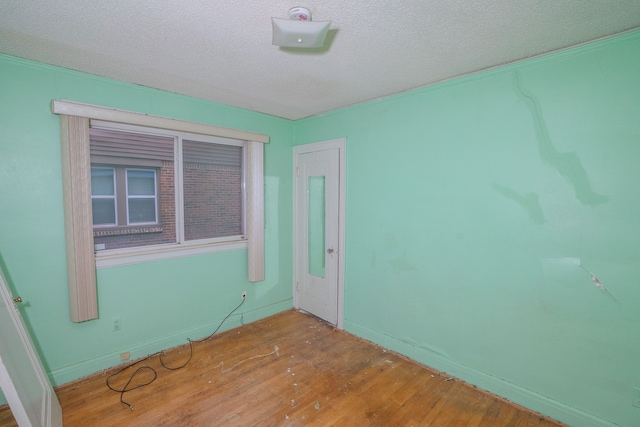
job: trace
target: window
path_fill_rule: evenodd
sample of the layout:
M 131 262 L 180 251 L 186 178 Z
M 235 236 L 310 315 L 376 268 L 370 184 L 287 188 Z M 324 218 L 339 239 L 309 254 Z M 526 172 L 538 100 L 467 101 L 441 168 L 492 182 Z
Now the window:
M 91 165 L 91 183 L 92 217 L 94 228 L 117 227 L 144 224 L 157 224 L 158 220 L 157 180 L 156 169 L 139 169 L 119 167 L 104 167 Z
M 264 280 L 263 144 L 269 141 L 268 136 L 250 132 L 67 101 L 52 100 L 51 111 L 60 116 L 63 186 L 70 316 L 72 321 L 79 322 L 98 318 L 95 268 L 115 266 L 224 250 L 247 249 L 248 281 Z M 222 192 L 215 197 L 240 197 L 238 204 L 227 203 L 227 209 L 219 213 L 207 204 L 208 200 L 198 198 L 198 194 L 212 194 L 201 185 L 207 181 L 203 170 L 217 170 L 226 173 L 240 161 L 240 191 Z M 94 252 L 96 239 L 110 236 L 93 236 L 101 232 L 141 240 L 126 247 Z M 107 152 L 99 152 L 91 141 L 97 141 L 96 134 L 100 129 L 108 135 L 112 131 L 120 132 L 113 139 L 134 134 L 138 141 L 119 148 L 115 141 L 108 142 Z M 171 228 L 175 234 L 169 243 L 150 242 L 149 236 L 162 236 Z M 215 211 L 216 226 L 208 227 L 198 223 L 202 210 L 210 218 Z M 127 216 L 126 226 L 121 222 L 123 205 L 126 217 L 130 209 L 140 222 L 131 222 L 131 216 Z M 101 208 L 95 226 L 91 208 L 95 202 Z M 153 211 L 150 200 L 155 199 L 156 223 L 150 223 Z M 192 167 L 195 177 L 191 177 L 189 159 L 202 160 Z M 155 197 L 151 184 L 151 170 L 155 170 Z M 173 174 L 163 174 L 163 168 L 173 167 Z M 95 170 L 95 190 L 92 186 L 92 163 Z M 129 184 L 127 176 L 132 170 L 144 173 L 131 175 Z M 124 179 L 118 179 L 118 170 L 124 170 Z M 170 160 L 155 157 L 167 157 L 166 149 L 170 150 Z M 157 137 L 174 143 L 158 143 Z M 215 159 L 226 159 L 227 164 L 219 164 Z M 191 185 L 199 190 L 191 194 Z M 173 216 L 172 222 L 164 220 Z M 120 198 L 124 191 L 124 203 Z M 205 146 L 206 152 L 198 151 Z
M 95 167 L 91 166 L 91 186 L 92 208 L 92 217 L 94 227 L 99 226 L 113 226 L 117 225 L 116 207 L 116 195 L 115 190 L 116 186 L 115 179 L 115 168 L 109 168 Z
M 245 141 L 148 128 L 90 121 L 91 197 L 94 243 L 96 250 L 105 251 L 154 245 L 244 239 L 244 177 Z
M 153 224 L 157 223 L 157 208 L 156 171 L 147 169 L 138 169 L 126 168 L 125 175 L 127 225 L 142 224 Z

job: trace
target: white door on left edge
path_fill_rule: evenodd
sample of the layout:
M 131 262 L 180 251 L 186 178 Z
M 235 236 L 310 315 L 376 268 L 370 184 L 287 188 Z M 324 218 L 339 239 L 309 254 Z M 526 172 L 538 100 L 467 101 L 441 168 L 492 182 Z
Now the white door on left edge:
M 62 414 L 59 402 L 44 370 L 12 297 L 8 289 L 4 275 L 0 269 L 0 386 L 16 421 L 20 427 L 62 427 Z
M 339 171 L 340 150 L 335 148 L 296 154 L 296 200 L 295 204 L 296 226 L 295 232 L 296 246 L 296 292 L 297 307 L 321 318 L 334 325 L 338 324 L 339 207 Z

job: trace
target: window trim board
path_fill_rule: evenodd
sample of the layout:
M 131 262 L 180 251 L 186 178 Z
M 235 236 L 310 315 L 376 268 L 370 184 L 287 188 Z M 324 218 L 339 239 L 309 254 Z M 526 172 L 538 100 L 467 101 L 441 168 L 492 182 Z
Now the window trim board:
M 90 119 L 100 120 L 163 129 L 224 137 L 235 139 L 267 143 L 269 142 L 269 136 L 249 131 L 239 130 L 215 126 L 201 123 L 185 121 L 166 117 L 145 114 L 124 110 L 99 106 L 66 100 L 52 100 L 51 105 L 51 109 L 54 114 L 63 115 L 84 117 Z
M 265 280 L 264 251 L 264 175 L 262 166 L 264 160 L 263 145 L 259 143 L 249 141 L 247 149 L 247 177 L 246 179 L 247 191 L 246 199 L 247 203 L 246 216 L 246 232 L 249 237 L 248 254 L 248 277 L 249 281 L 254 282 Z
M 198 255 L 239 250 L 247 249 L 249 243 L 245 240 L 238 241 L 222 242 L 215 244 L 208 243 L 193 245 L 185 244 L 179 247 L 157 245 L 148 247 L 148 249 L 138 250 L 133 253 L 123 256 L 123 249 L 118 253 L 105 254 L 101 256 L 96 256 L 96 268 L 101 269 L 136 264 L 153 261 L 166 260 Z
M 63 185 L 64 211 L 66 245 L 70 319 L 75 323 L 98 318 L 97 287 L 95 271 L 92 267 L 95 263 L 95 258 L 93 244 L 93 230 L 91 200 L 91 187 L 89 153 L 89 144 L 84 142 L 89 141 L 89 119 L 75 116 L 60 115 Z

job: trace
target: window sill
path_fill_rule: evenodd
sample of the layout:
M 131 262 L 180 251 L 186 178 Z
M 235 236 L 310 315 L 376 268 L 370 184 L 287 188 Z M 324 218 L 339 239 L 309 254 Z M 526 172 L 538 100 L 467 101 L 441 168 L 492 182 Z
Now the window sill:
M 93 234 L 94 237 L 100 237 L 117 236 L 133 234 L 158 233 L 163 231 L 162 226 L 158 225 L 153 225 L 151 226 L 134 226 L 118 227 L 99 229 L 101 228 L 94 229 Z
M 181 244 L 159 245 L 144 247 L 108 250 L 96 252 L 95 256 L 96 268 L 98 269 L 137 264 L 148 262 L 171 259 L 203 254 L 248 249 L 248 241 L 243 239 L 224 242 L 220 242 L 191 244 Z

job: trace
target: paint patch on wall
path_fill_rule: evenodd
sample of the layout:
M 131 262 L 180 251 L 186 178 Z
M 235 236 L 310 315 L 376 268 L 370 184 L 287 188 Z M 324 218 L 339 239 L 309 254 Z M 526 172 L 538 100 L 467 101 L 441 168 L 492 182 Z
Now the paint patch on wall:
M 514 87 L 516 95 L 521 99 L 530 111 L 534 128 L 537 138 L 539 154 L 541 159 L 555 169 L 573 187 L 576 197 L 582 204 L 589 205 L 597 205 L 602 204 L 608 201 L 608 197 L 597 193 L 593 190 L 587 173 L 578 156 L 575 152 L 561 152 L 557 150 L 552 141 L 548 127 L 544 120 L 539 100 L 530 92 L 524 89 L 519 71 L 514 71 Z
M 595 275 L 584 267 L 580 258 L 574 257 L 562 257 L 560 258 L 547 258 L 542 260 L 542 265 L 545 276 L 567 283 L 571 280 L 576 271 L 581 271 L 588 274 L 590 281 L 594 285 L 607 297 L 618 305 L 622 305 L 619 301 L 600 281 Z M 580 275 L 584 278 L 584 274 Z
M 417 267 L 413 264 L 407 262 L 405 258 L 407 257 L 405 252 L 402 257 L 387 261 L 392 268 L 395 276 L 401 272 L 412 271 L 417 270 Z
M 539 202 L 539 197 L 537 193 L 533 193 L 521 194 L 510 188 L 501 185 L 494 182 L 492 186 L 494 190 L 506 198 L 511 200 L 518 204 L 526 213 L 533 222 L 537 224 L 544 224 L 546 221 L 542 208 Z

